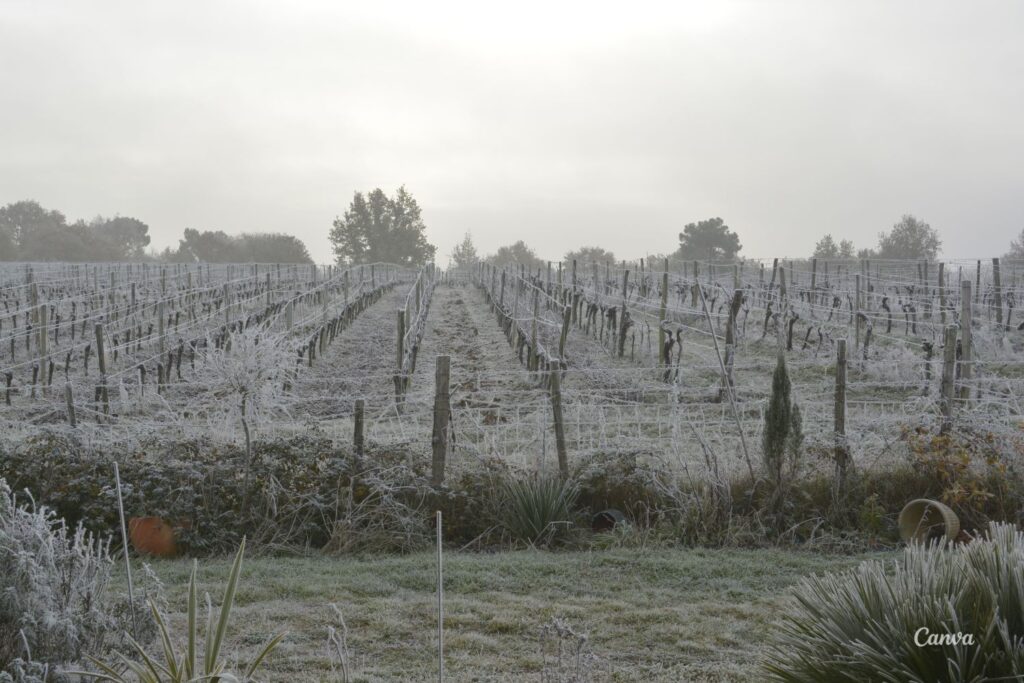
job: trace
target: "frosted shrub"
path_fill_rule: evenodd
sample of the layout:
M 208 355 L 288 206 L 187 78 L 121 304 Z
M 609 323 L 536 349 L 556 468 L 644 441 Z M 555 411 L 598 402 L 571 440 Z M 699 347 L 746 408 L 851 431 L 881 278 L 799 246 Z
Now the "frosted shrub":
M 785 620 L 765 664 L 775 680 L 794 682 L 841 681 L 878 681 L 907 682 L 1021 680 L 1024 675 L 1024 535 L 1009 524 L 993 524 L 987 537 L 962 546 L 911 546 L 890 569 L 881 561 L 866 561 L 854 570 L 805 580 L 796 591 L 797 607 Z
M 0 478 L 0 633 L 0 671 L 10 670 L 9 676 L 15 680 L 31 680 L 26 671 L 42 666 L 76 661 L 84 654 L 99 653 L 120 642 L 131 623 L 127 600 L 111 595 L 109 587 L 113 564 L 109 551 L 109 543 L 94 537 L 80 528 L 73 532 L 47 508 L 18 506 L 5 480 Z M 140 624 L 149 635 L 154 632 L 140 601 L 137 607 Z
M 220 397 L 231 396 L 224 406 L 229 414 L 237 415 L 244 433 L 246 450 L 245 481 L 242 510 L 248 513 L 251 473 L 253 459 L 251 427 L 259 422 L 264 411 L 273 410 L 278 404 L 282 387 L 295 363 L 295 356 L 288 350 L 286 339 L 255 326 L 230 335 L 218 349 L 208 342 L 210 350 L 205 359 L 204 373 L 214 395 Z

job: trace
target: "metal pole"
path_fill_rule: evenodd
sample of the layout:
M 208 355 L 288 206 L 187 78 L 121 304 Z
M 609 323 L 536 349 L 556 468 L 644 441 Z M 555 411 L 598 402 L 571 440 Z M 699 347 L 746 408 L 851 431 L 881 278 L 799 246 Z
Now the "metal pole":
M 138 629 L 136 617 L 132 578 L 129 551 L 127 530 L 125 520 L 122 492 L 118 463 L 114 461 L 114 468 L 121 527 L 124 554 L 126 567 L 129 601 L 133 627 L 133 635 L 138 639 Z

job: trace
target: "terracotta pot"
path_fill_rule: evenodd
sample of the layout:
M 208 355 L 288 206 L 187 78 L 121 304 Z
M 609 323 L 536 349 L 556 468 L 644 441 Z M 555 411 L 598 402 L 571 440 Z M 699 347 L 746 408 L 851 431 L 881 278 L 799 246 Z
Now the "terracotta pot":
M 142 554 L 158 557 L 173 557 L 177 555 L 178 551 L 174 530 L 170 523 L 158 517 L 134 517 L 129 519 L 129 535 L 132 545 L 136 551 Z
M 915 499 L 906 504 L 899 516 L 898 525 L 901 537 L 906 543 L 917 542 L 923 542 L 943 538 L 948 541 L 955 541 L 958 537 L 961 530 L 958 517 L 952 509 L 940 502 L 928 499 Z

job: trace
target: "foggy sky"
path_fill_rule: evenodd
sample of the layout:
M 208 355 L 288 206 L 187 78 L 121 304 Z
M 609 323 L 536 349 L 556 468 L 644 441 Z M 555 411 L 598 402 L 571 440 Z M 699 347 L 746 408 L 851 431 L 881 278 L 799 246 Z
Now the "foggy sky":
M 147 221 L 157 247 L 175 244 L 184 228 L 291 232 L 305 241 L 318 262 L 331 261 L 326 232 L 357 190 L 405 185 L 419 201 L 441 264 L 464 232 L 471 231 L 481 253 L 520 238 L 551 259 L 583 244 L 599 244 L 627 258 L 672 250 L 684 223 L 719 215 L 740 235 L 745 256 L 805 256 L 825 231 L 865 248 L 908 211 L 940 230 L 947 258 L 1000 255 L 1024 226 L 1024 2 L 723 2 L 648 4 L 301 2 L 55 2 L 3 0 L 0 4 L 0 205 L 30 197 L 75 219 L 118 213 Z

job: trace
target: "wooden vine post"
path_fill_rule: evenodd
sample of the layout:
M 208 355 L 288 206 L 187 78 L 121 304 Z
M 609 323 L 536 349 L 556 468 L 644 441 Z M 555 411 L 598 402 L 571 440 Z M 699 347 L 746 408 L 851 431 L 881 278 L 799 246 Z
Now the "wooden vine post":
M 861 330 L 862 326 L 860 313 L 862 304 L 861 273 L 855 274 L 855 290 L 854 309 L 853 313 L 854 317 L 854 326 L 855 342 L 854 347 L 855 353 L 860 348 Z
M 629 270 L 624 270 L 623 275 L 621 312 L 619 321 L 618 342 L 618 355 L 623 358 L 627 329 L 628 329 L 627 310 L 628 281 L 629 275 Z
M 946 298 L 945 273 L 944 262 L 940 262 L 938 266 L 938 281 L 940 313 L 941 322 L 944 327 L 947 323 L 947 313 L 946 309 L 947 303 Z
M 835 500 L 842 500 L 845 493 L 850 457 L 849 449 L 846 437 L 846 402 L 847 380 L 847 352 L 845 339 L 838 339 L 837 344 L 836 377 L 835 384 L 834 419 L 835 445 L 834 455 L 835 463 Z
M 658 346 L 659 360 L 662 365 L 666 365 L 665 358 L 665 348 L 666 342 L 665 331 L 663 324 L 667 316 L 668 292 L 668 259 L 664 259 L 664 271 L 662 274 L 661 293 L 661 297 L 659 313 L 658 340 Z
M 534 287 L 533 298 L 533 307 L 531 325 L 531 349 L 528 358 L 527 369 L 531 371 L 536 370 L 539 356 L 538 343 L 539 294 L 539 290 Z
M 106 375 L 107 371 L 104 334 L 104 328 L 102 323 L 96 323 L 94 329 L 95 333 L 97 357 L 100 375 L 100 382 L 99 389 L 104 406 L 104 413 L 108 416 L 110 412 L 109 401 L 109 395 Z
M 561 365 L 559 359 L 551 359 L 550 386 L 550 394 L 552 406 L 556 448 L 561 481 L 567 481 L 569 477 L 569 471 L 564 429 L 560 379 L 561 375 Z
M 960 322 L 961 332 L 961 369 L 960 373 L 961 383 L 959 395 L 962 400 L 969 400 L 971 391 L 970 381 L 973 373 L 973 366 L 972 357 L 973 353 L 972 324 L 973 319 L 972 304 L 972 282 L 968 279 L 961 281 L 961 318 Z
M 997 327 L 1000 331 L 1000 342 L 1002 338 L 1001 334 L 1003 326 L 1002 295 L 1000 260 L 999 258 L 992 258 L 993 268 L 993 299 L 995 310 Z
M 166 352 L 165 329 L 165 315 L 164 302 L 162 299 L 157 303 L 158 330 L 160 354 L 162 355 Z
M 450 356 L 444 355 L 436 357 L 435 382 L 435 390 L 433 416 L 432 448 L 433 452 L 431 478 L 432 486 L 439 487 L 443 485 L 445 474 L 445 463 L 448 446 L 448 442 L 450 411 Z
M 365 399 L 356 399 L 355 403 L 354 414 L 353 444 L 355 453 L 360 456 L 364 454 L 364 433 L 365 411 Z
M 404 342 L 406 322 L 404 308 L 397 310 L 397 338 L 396 349 L 397 371 L 394 377 L 396 404 L 401 404 L 401 399 L 403 386 L 404 358 Z
M 71 427 L 77 427 L 77 422 L 73 397 L 73 391 L 71 383 L 67 382 L 65 385 L 65 399 L 68 421 Z
M 939 434 L 947 434 L 952 428 L 955 394 L 954 389 L 955 383 L 956 346 L 958 330 L 956 326 L 950 325 L 944 329 L 944 344 L 943 365 L 940 389 L 941 397 L 941 403 L 942 421 Z

